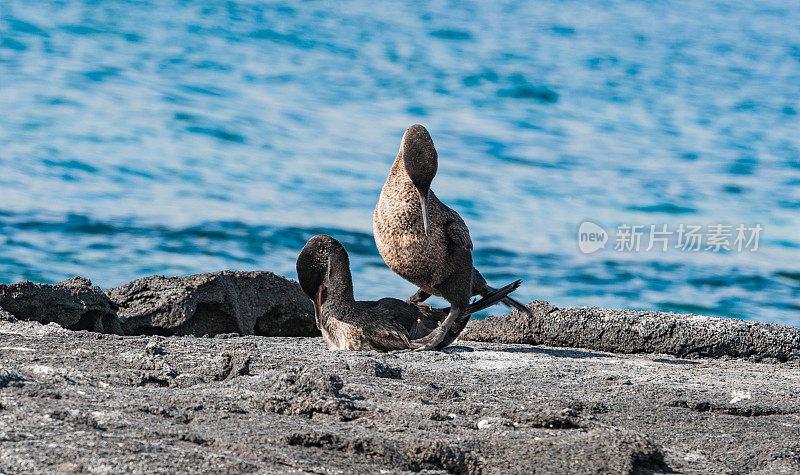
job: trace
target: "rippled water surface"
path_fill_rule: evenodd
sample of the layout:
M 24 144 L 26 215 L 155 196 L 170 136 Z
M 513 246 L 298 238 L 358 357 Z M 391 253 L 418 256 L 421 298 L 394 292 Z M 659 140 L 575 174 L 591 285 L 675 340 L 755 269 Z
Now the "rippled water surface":
M 108 288 L 151 273 L 173 275 L 228 269 L 266 269 L 295 278 L 294 259 L 307 238 L 323 231 L 340 239 L 350 252 L 358 298 L 405 297 L 415 289 L 384 266 L 371 237 L 371 213 L 406 126 L 418 122 L 429 127 L 439 151 L 439 172 L 433 187 L 439 197 L 464 216 L 474 238 L 476 265 L 496 286 L 522 277 L 519 300 L 544 299 L 561 306 L 597 305 L 724 315 L 800 325 L 800 9 L 793 2 L 631 1 L 396 2 L 379 5 L 366 1 L 279 3 L 202 1 L 6 1 L 0 2 L 0 283 L 26 279 L 51 283 L 79 273 Z M 578 251 L 577 228 L 587 218 L 613 232 L 620 224 L 761 224 L 763 229 L 757 252 L 617 252 L 610 246 L 589 256 Z

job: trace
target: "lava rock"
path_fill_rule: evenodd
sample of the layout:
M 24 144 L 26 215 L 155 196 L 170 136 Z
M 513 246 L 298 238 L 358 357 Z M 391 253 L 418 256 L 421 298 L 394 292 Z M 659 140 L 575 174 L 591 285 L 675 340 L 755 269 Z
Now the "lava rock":
M 490 343 L 462 343 L 471 350 L 450 354 L 430 352 L 386 355 L 375 352 L 331 352 L 322 338 L 264 338 L 253 336 L 214 338 L 131 336 L 122 337 L 70 331 L 55 324 L 0 319 L 0 460 L 7 473 L 93 472 L 144 473 L 156 466 L 166 472 L 284 473 L 291 472 L 386 473 L 429 471 L 439 473 L 798 473 L 797 427 L 800 420 L 798 361 L 783 363 L 753 362 L 745 359 L 683 360 L 664 355 L 620 355 L 593 351 Z M 402 380 L 378 377 L 375 362 L 402 370 Z M 162 355 L 146 351 L 151 342 L 163 346 Z
M 241 335 L 280 336 L 315 336 L 320 334 L 316 328 L 312 303 L 302 292 L 299 284 L 269 272 L 244 272 L 222 271 L 213 273 L 176 277 L 152 276 L 136 280 L 123 286 L 107 290 L 106 294 L 118 307 L 122 327 L 127 335 L 192 335 L 199 336 L 235 333 Z
M 47 323 L 53 322 L 71 330 L 85 330 L 103 333 L 123 334 L 118 320 L 114 303 L 98 287 L 92 286 L 91 280 L 81 277 L 74 277 L 56 284 L 36 284 L 29 281 L 24 281 L 12 284 L 0 284 L 0 307 L 17 319 Z
M 4 310 L 0 308 L 0 321 L 14 322 L 18 320 L 11 314 Z
M 164 354 L 164 350 L 163 346 L 160 341 L 156 340 L 150 340 L 147 344 L 145 348 L 145 353 L 151 355 L 160 355 Z M 156 338 L 158 337 L 153 337 Z
M 592 307 L 560 309 L 543 301 L 533 301 L 527 305 L 533 316 L 525 315 L 516 310 L 507 315 L 472 321 L 460 338 L 464 340 L 580 348 L 619 353 L 654 353 L 675 355 L 679 357 L 696 356 L 708 357 L 767 358 L 783 362 L 800 358 L 800 329 L 781 325 L 735 319 L 650 311 L 614 310 Z
M 500 417 L 489 417 L 479 420 L 476 425 L 476 428 L 480 430 L 499 430 L 514 429 L 515 427 L 513 422 L 507 419 Z

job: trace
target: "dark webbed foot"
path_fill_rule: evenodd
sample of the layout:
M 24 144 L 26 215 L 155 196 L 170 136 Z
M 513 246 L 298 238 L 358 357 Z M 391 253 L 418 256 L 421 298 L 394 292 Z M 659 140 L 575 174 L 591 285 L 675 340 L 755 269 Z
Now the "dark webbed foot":
M 458 316 L 461 315 L 461 310 L 457 307 L 453 306 L 450 310 L 449 314 L 441 324 L 429 334 L 422 338 L 411 341 L 410 344 L 413 351 L 426 351 L 434 349 L 443 341 Z
M 405 300 L 407 303 L 414 304 L 423 302 L 429 298 L 431 294 L 426 292 L 419 288 L 416 293 L 409 297 Z

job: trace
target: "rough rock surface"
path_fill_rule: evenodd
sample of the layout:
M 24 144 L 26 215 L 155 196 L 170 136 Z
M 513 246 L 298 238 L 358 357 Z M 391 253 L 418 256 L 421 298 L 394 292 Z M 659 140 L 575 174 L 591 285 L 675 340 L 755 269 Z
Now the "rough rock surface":
M 600 352 L 490 343 L 461 343 L 440 352 L 394 354 L 328 351 L 321 338 L 197 337 L 126 337 L 68 330 L 6 316 L 0 319 L 0 467 L 7 472 L 259 472 L 364 473 L 422 471 L 465 473 L 604 473 L 691 472 L 720 473 L 800 471 L 800 364 L 708 359 L 685 360 L 663 355 L 618 355 Z
M 783 361 L 800 359 L 800 328 L 736 319 L 649 311 L 613 310 L 591 307 L 560 309 L 542 301 L 534 301 L 527 305 L 534 316 L 530 317 L 515 310 L 512 314 L 472 322 L 461 336 L 463 340 L 503 343 L 576 347 L 619 353 L 660 353 L 683 357 L 695 356 L 712 357 L 745 357 Z
M 71 330 L 86 330 L 118 334 L 123 333 L 116 315 L 116 307 L 99 287 L 94 287 L 89 279 L 81 277 L 75 277 L 53 285 L 37 284 L 27 281 L 10 284 L 0 284 L 0 308 L 19 319 L 46 323 L 53 322 Z
M 120 287 L 107 290 L 106 294 L 120 307 L 118 311 L 125 335 L 212 335 L 230 333 L 245 335 L 278 336 L 314 336 L 320 334 L 315 326 L 313 306 L 298 284 L 270 272 L 245 272 L 222 271 L 213 273 L 176 277 L 152 276 L 136 280 Z

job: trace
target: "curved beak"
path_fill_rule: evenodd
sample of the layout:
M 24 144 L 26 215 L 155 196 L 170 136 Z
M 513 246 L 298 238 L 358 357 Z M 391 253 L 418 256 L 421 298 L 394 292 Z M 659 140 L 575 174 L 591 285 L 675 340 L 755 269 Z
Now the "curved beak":
M 318 329 L 322 331 L 323 320 L 322 307 L 327 299 L 327 290 L 324 284 L 321 284 L 318 289 L 317 293 L 314 300 L 315 316 L 316 324 Z
M 428 235 L 429 231 L 429 220 L 428 201 L 429 191 L 424 192 L 418 190 L 420 198 L 421 207 L 423 220 L 423 224 L 425 235 Z

